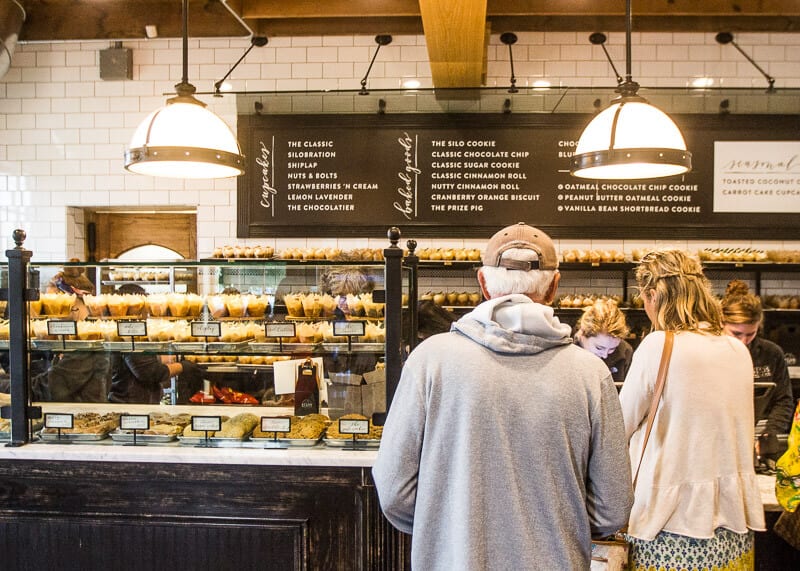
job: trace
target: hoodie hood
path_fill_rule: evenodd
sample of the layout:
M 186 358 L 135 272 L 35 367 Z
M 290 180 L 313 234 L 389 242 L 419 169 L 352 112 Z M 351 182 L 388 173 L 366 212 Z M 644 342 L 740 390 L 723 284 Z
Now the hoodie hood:
M 452 329 L 497 353 L 534 354 L 558 346 L 568 345 L 572 343 L 571 328 L 568 324 L 562 324 L 555 315 L 552 307 L 536 303 L 526 296 L 519 294 L 511 294 L 486 301 L 454 323 Z

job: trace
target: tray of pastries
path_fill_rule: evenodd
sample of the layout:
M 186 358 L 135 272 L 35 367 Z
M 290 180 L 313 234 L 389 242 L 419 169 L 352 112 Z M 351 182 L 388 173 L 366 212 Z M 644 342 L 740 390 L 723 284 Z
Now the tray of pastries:
M 0 439 L 10 438 L 11 424 L 11 419 L 0 419 Z M 41 419 L 34 419 L 33 422 L 33 430 L 36 431 L 40 430 L 42 427 L 42 423 Z
M 191 418 L 190 414 L 173 414 L 156 412 L 150 414 L 150 428 L 146 430 L 140 431 L 136 434 L 136 441 L 146 443 L 163 443 L 175 441 L 189 423 Z M 125 443 L 134 441 L 134 430 L 123 430 L 118 428 L 110 433 L 110 437 L 116 442 L 121 442 Z
M 316 445 L 320 440 L 330 423 L 330 419 L 326 415 L 318 414 L 310 414 L 302 417 L 296 416 L 290 416 L 291 422 L 291 430 L 287 433 L 277 433 L 277 438 L 275 433 L 262 431 L 260 425 L 256 427 L 251 436 L 251 440 L 270 440 L 275 441 L 293 446 L 299 446 L 308 447 Z
M 325 435 L 325 442 L 327 446 L 338 447 L 353 446 L 354 441 L 353 438 L 355 435 L 356 446 L 361 446 L 373 448 L 377 448 L 380 444 L 383 427 L 379 426 L 373 424 L 372 420 L 360 414 L 352 413 L 341 416 L 340 419 L 350 419 L 369 420 L 369 433 L 365 434 L 344 434 L 339 431 L 339 426 L 338 421 L 334 421 L 328 428 Z
M 223 421 L 220 430 L 208 433 L 209 440 L 216 445 L 234 444 L 240 443 L 248 438 L 259 422 L 259 417 L 251 413 L 241 413 L 231 417 L 222 417 Z M 178 438 L 182 444 L 194 445 L 206 443 L 206 431 L 193 431 L 190 423 L 184 429 L 182 434 Z
M 47 441 L 57 441 L 61 440 L 72 441 L 91 441 L 102 440 L 108 437 L 109 433 L 117 429 L 119 424 L 119 413 L 111 413 L 101 414 L 93 412 L 76 413 L 73 417 L 73 428 L 69 429 L 46 428 L 42 429 L 39 435 L 42 440 Z

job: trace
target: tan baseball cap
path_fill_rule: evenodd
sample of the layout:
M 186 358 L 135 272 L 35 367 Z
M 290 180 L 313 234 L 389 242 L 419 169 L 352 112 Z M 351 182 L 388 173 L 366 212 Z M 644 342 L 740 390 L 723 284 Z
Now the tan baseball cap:
M 519 270 L 556 270 L 558 266 L 558 256 L 554 245 L 551 239 L 546 233 L 522 222 L 506 227 L 494 234 L 487 244 L 482 263 L 487 266 L 498 267 Z M 529 249 L 537 253 L 539 261 L 516 260 L 512 258 L 503 257 L 503 253 L 510 249 Z

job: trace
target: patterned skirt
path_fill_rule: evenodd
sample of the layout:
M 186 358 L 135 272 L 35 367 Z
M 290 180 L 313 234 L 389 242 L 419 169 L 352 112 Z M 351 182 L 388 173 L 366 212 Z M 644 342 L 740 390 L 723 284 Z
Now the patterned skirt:
M 717 528 L 712 539 L 698 539 L 662 531 L 651 542 L 629 536 L 631 559 L 631 570 L 636 571 L 753 571 L 755 567 L 754 548 L 754 533 L 750 531 L 742 535 L 723 528 Z

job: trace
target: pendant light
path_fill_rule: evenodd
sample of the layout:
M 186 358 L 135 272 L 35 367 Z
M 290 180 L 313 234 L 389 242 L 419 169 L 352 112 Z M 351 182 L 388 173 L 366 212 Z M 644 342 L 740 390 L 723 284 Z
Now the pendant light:
M 638 95 L 639 84 L 632 80 L 631 65 L 631 39 L 632 19 L 631 0 L 626 0 L 626 77 L 616 90 L 620 95 L 612 101 L 610 106 L 598 114 L 585 128 L 578 142 L 572 161 L 571 175 L 581 178 L 608 180 L 645 179 L 678 175 L 691 171 L 691 156 L 680 131 L 668 115 L 648 103 L 646 99 Z
M 153 176 L 175 178 L 208 179 L 238 176 L 244 173 L 244 160 L 237 138 L 225 122 L 207 108 L 205 104 L 194 97 L 195 87 L 188 82 L 188 0 L 183 0 L 183 72 L 182 81 L 175 85 L 177 95 L 167 100 L 165 106 L 148 115 L 135 131 L 125 155 L 125 169 L 131 172 Z

